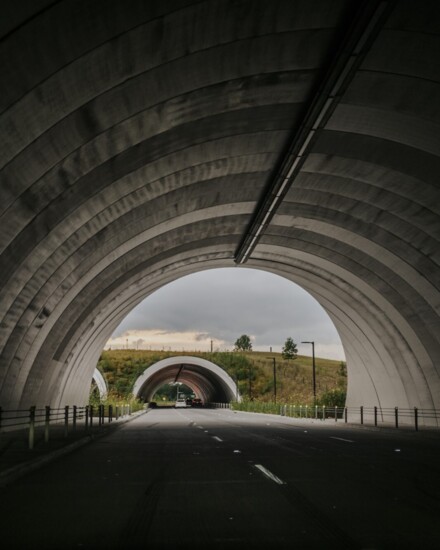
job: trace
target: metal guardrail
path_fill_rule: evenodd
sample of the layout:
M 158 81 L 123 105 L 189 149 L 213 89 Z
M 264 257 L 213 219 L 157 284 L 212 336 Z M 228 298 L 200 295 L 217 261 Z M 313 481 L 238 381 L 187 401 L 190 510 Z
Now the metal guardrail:
M 410 408 L 388 407 L 367 407 L 363 406 L 355 407 L 306 406 L 300 405 L 256 402 L 249 401 L 238 403 L 221 403 L 213 405 L 219 408 L 225 407 L 248 412 L 256 412 L 298 418 L 326 420 L 331 419 L 336 422 L 340 420 L 346 423 L 357 423 L 363 425 L 383 426 L 390 425 L 398 429 L 400 425 L 413 426 L 417 432 L 421 426 L 440 427 L 440 410 L 414 407 Z
M 129 403 L 120 405 L 78 406 L 66 406 L 62 408 L 54 408 L 47 406 L 40 408 L 33 406 L 25 410 L 3 410 L 0 406 L 0 432 L 10 432 L 14 430 L 27 430 L 28 446 L 30 450 L 34 449 L 36 430 L 39 428 L 43 430 L 43 438 L 45 443 L 49 443 L 51 427 L 63 425 L 63 437 L 67 438 L 70 432 L 74 432 L 78 429 L 82 429 L 88 434 L 95 428 L 102 428 L 106 422 L 110 423 L 126 416 L 130 416 L 133 412 Z
M 440 411 L 436 409 L 417 408 L 379 407 L 333 407 L 254 402 L 232 403 L 210 403 L 206 405 L 211 408 L 224 408 L 249 412 L 256 412 L 298 418 L 341 421 L 375 426 L 384 425 L 392 425 L 397 429 L 401 424 L 412 425 L 417 432 L 421 425 L 440 427 Z M 90 434 L 93 429 L 100 429 L 106 424 L 132 414 L 132 410 L 129 404 L 119 405 L 79 406 L 66 406 L 62 408 L 52 408 L 48 406 L 41 408 L 33 406 L 25 410 L 3 410 L 0 406 L 0 433 L 23 429 L 27 432 L 28 446 L 31 451 L 34 447 L 37 428 L 43 429 L 43 438 L 45 443 L 49 442 L 52 426 L 63 426 L 63 434 L 66 439 L 70 432 L 76 432 L 79 428 Z

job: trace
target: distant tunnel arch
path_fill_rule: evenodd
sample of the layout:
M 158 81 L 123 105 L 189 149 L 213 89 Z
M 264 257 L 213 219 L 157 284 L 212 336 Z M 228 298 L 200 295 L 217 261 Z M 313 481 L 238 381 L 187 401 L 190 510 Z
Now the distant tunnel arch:
M 135 382 L 133 392 L 134 396 L 149 402 L 157 390 L 163 385 L 176 382 L 181 382 L 192 388 L 195 394 L 205 402 L 229 402 L 235 400 L 240 400 L 237 387 L 232 378 L 219 366 L 202 358 L 190 356 L 177 356 L 164 359 L 147 368 L 144 372 Z
M 107 395 L 108 391 L 107 383 L 103 375 L 99 370 L 98 368 L 95 368 L 92 381 L 95 383 L 99 393 L 100 398 L 104 400 Z

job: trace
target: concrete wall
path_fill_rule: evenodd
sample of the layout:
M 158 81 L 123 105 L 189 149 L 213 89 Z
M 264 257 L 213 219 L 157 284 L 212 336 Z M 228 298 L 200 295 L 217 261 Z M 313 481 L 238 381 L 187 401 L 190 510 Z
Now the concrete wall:
M 439 237 L 440 111 L 439 97 L 440 5 L 434 1 L 369 2 L 297 0 L 226 2 L 221 0 L 192 3 L 188 0 L 135 1 L 67 0 L 63 2 L 2 3 L 1 33 L 0 156 L 0 403 L 4 408 L 84 403 L 102 346 L 122 319 L 142 299 L 167 282 L 198 270 L 235 265 L 235 254 L 273 180 L 294 146 L 317 96 L 333 105 L 318 121 L 314 137 L 299 152 L 302 164 L 258 238 L 246 265 L 271 271 L 302 285 L 325 307 L 340 333 L 347 357 L 350 405 L 440 407 Z M 336 95 L 324 85 L 343 63 L 350 69 Z M 374 29 L 366 39 L 362 29 Z

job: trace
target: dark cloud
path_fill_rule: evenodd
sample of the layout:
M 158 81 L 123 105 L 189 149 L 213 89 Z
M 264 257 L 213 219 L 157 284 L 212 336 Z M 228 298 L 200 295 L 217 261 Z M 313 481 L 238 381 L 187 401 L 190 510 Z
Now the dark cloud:
M 178 332 L 190 331 L 199 332 L 202 339 L 207 336 L 223 340 L 232 348 L 234 342 L 242 333 L 252 335 L 254 348 L 278 348 L 283 345 L 287 337 L 291 336 L 297 343 L 304 339 L 319 339 L 320 344 L 331 347 L 341 348 L 339 337 L 329 317 L 315 299 L 300 287 L 281 277 L 263 271 L 239 268 L 230 268 L 205 271 L 184 277 L 160 289 L 150 296 L 132 311 L 113 334 L 117 336 L 130 329 L 158 329 L 169 332 Z M 344 357 L 341 350 L 340 357 Z

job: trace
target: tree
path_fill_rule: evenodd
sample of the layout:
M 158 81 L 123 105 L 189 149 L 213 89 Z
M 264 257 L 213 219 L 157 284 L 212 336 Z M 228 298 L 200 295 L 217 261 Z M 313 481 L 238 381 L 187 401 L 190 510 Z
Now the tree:
M 252 344 L 249 336 L 245 334 L 244 334 L 237 339 L 234 345 L 234 350 L 237 351 L 252 351 Z
M 288 337 L 285 342 L 285 344 L 282 350 L 282 355 L 284 359 L 296 359 L 297 357 L 297 345 L 296 345 L 291 337 Z

